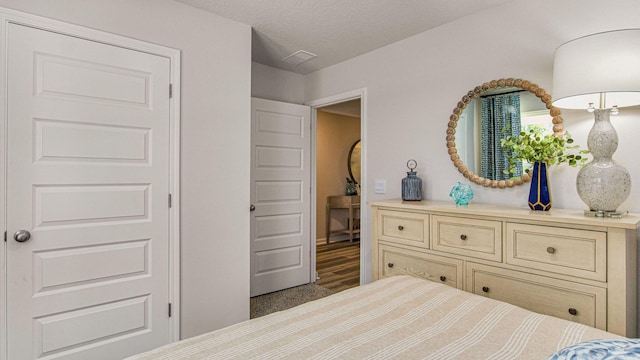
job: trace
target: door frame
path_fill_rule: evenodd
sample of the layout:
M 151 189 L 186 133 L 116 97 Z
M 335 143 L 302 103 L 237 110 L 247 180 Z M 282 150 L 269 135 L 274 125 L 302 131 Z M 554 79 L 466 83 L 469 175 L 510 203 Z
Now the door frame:
M 4 214 L 0 219 L 0 228 L 4 233 L 4 241 L 0 249 L 0 264 L 2 274 L 0 278 L 0 360 L 7 360 L 7 294 L 6 261 L 7 231 L 6 216 L 7 206 L 6 202 L 7 154 L 7 128 L 8 124 L 7 113 L 7 40 L 9 24 L 24 25 L 87 40 L 120 47 L 164 57 L 170 59 L 170 82 L 172 86 L 172 95 L 170 103 L 169 179 L 169 190 L 172 196 L 172 204 L 169 215 L 169 300 L 172 305 L 172 314 L 170 319 L 170 335 L 172 341 L 179 340 L 180 310 L 180 203 L 180 151 L 180 62 L 181 54 L 180 50 L 170 48 L 59 21 L 0 7 L 0 55 L 0 79 L 0 205 Z
M 317 210 L 316 212 L 317 201 L 317 171 L 316 167 L 317 143 L 316 139 L 317 133 L 317 109 L 326 106 L 353 100 L 360 99 L 361 105 L 361 132 L 360 136 L 361 142 L 361 190 L 361 202 L 360 217 L 361 224 L 360 235 L 360 285 L 372 282 L 372 261 L 371 257 L 372 243 L 370 237 L 370 233 L 371 225 L 369 219 L 369 209 L 367 205 L 367 154 L 368 143 L 367 138 L 367 87 L 309 101 L 304 104 L 311 107 L 311 220 L 311 240 L 312 244 L 311 249 L 311 278 L 314 282 L 317 278 L 316 265 Z

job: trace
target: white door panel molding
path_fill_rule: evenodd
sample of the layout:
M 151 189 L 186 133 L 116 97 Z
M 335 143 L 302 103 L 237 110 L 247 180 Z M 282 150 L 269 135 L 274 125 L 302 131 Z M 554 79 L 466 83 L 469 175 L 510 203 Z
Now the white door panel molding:
M 179 51 L 65 23 L 0 8 L 2 65 L 7 71 L 0 76 L 4 89 L 0 110 L 3 125 L 0 131 L 0 198 L 5 215 L 0 220 L 8 239 L 0 249 L 3 271 L 0 287 L 0 360 L 35 358 L 93 358 L 124 357 L 179 339 L 179 313 L 179 192 Z M 175 311 L 169 315 L 169 303 Z
M 253 208 L 251 215 L 251 297 L 311 282 L 310 271 L 310 248 L 311 244 L 310 219 L 310 177 L 311 171 L 310 144 L 310 108 L 306 106 L 252 98 L 251 167 L 251 200 Z

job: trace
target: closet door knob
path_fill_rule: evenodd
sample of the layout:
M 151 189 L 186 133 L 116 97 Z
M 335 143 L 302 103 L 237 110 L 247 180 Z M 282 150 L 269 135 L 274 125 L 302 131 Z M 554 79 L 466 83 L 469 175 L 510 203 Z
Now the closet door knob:
M 554 247 L 547 247 L 546 251 L 550 254 L 554 254 L 556 250 L 555 249 Z
M 393 268 L 394 264 L 392 263 L 388 263 L 388 265 L 386 265 L 390 268 Z
M 250 206 L 250 210 L 251 212 L 255 211 L 256 208 L 255 205 L 251 204 Z
M 18 230 L 18 231 L 14 233 L 13 237 L 15 241 L 20 242 L 25 242 L 29 240 L 30 240 L 31 236 L 30 232 L 26 230 Z
M 464 234 L 460 235 L 460 237 L 461 240 L 466 240 L 467 238 L 468 237 Z
M 569 308 L 568 311 L 570 314 L 575 316 L 576 314 L 577 316 L 577 310 L 574 308 Z
M 398 230 L 402 231 L 404 228 L 404 226 L 400 225 L 398 226 Z
M 446 281 L 446 276 L 442 275 L 441 277 L 440 275 L 440 279 L 442 282 Z
M 489 291 L 489 287 L 484 286 L 483 288 L 482 286 L 482 291 L 486 293 L 490 292 Z

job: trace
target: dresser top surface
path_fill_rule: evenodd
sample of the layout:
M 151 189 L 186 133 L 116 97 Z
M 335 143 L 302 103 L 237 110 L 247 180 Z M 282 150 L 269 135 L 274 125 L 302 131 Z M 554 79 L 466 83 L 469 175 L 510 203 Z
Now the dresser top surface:
M 471 203 L 467 206 L 458 206 L 452 201 L 404 201 L 400 199 L 390 199 L 388 200 L 370 201 L 369 205 L 373 206 L 411 210 L 417 210 L 433 212 L 442 212 L 450 214 L 482 216 L 488 216 L 508 219 L 537 220 L 546 222 L 569 223 L 580 225 L 601 226 L 613 228 L 636 229 L 640 226 L 640 214 L 628 214 L 620 218 L 606 218 L 586 216 L 582 210 L 574 210 L 553 208 L 549 211 L 533 211 L 526 208 L 489 204 Z

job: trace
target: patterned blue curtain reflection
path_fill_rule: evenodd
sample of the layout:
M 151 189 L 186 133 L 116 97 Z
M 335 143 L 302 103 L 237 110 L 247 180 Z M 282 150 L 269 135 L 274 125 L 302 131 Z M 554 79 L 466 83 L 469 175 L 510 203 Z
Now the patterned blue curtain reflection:
M 506 180 L 514 176 L 518 176 L 522 175 L 522 163 L 518 164 L 515 174 L 505 174 L 504 171 L 509 169 L 509 163 L 506 157 L 506 154 L 500 144 L 500 140 L 508 135 L 517 136 L 521 130 L 520 107 L 520 95 L 516 93 L 504 94 L 481 97 L 481 149 L 480 176 L 490 179 L 497 180 Z

